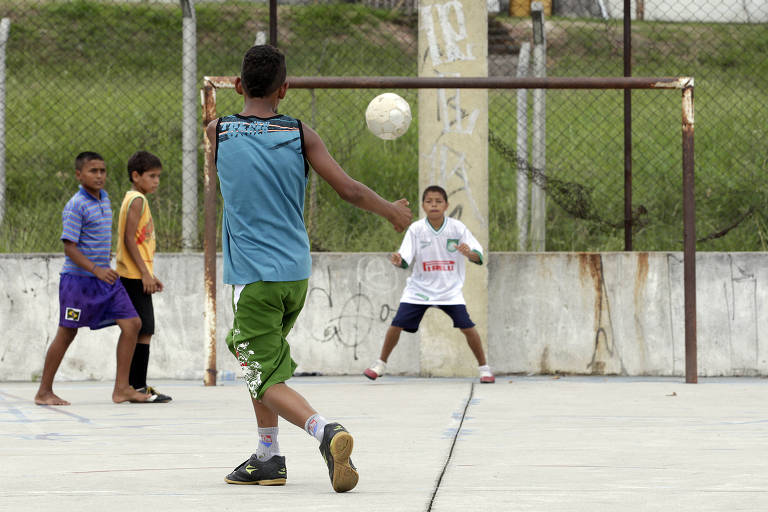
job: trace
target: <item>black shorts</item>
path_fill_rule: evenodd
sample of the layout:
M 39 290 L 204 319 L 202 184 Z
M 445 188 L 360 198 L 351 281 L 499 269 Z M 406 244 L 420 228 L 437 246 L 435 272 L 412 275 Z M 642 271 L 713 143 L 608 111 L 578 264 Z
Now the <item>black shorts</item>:
M 413 333 L 417 332 L 419 325 L 427 309 L 434 306 L 423 304 L 416 304 L 401 302 L 391 325 L 396 327 L 400 327 L 407 332 Z M 471 320 L 464 304 L 453 304 L 451 305 L 435 305 L 451 317 L 453 321 L 453 326 L 460 329 L 464 329 L 476 326 Z
M 135 279 L 120 277 L 121 282 L 126 290 L 137 313 L 142 322 L 142 326 L 139 332 L 140 335 L 153 335 L 155 327 L 153 303 L 151 294 L 148 294 L 143 291 L 142 279 Z

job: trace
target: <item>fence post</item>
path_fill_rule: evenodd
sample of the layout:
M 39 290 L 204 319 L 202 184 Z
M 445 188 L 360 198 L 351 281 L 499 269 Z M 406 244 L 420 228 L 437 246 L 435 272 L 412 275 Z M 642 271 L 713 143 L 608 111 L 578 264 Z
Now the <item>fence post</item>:
M 625 251 L 633 251 L 633 238 L 632 225 L 633 221 L 632 206 L 632 89 L 625 89 L 623 93 L 624 103 L 624 227 Z M 624 76 L 629 78 L 632 74 L 632 49 L 630 0 L 624 0 L 623 39 L 623 50 Z
M 529 192 L 528 165 L 528 139 L 527 134 L 528 130 L 527 105 L 527 89 L 517 89 L 517 135 L 516 139 L 517 167 L 517 208 L 516 213 L 518 232 L 518 251 L 526 251 L 528 243 L 528 196 Z M 530 43 L 522 42 L 520 48 L 516 76 L 520 78 L 528 75 L 530 56 Z
M 6 49 L 10 27 L 10 18 L 3 18 L 0 21 L 0 225 L 4 218 L 6 199 L 6 174 L 5 151 L 6 146 L 5 139 L 5 115 L 6 93 L 6 69 L 5 65 L 6 55 Z
M 309 212 L 307 218 L 307 228 L 310 244 L 313 250 L 317 250 L 315 242 L 318 238 L 315 230 L 317 226 L 316 220 L 317 218 L 317 198 L 318 180 L 316 172 L 311 172 L 310 177 L 309 206 Z M 310 89 L 311 101 L 311 125 L 313 129 L 317 129 L 317 112 L 316 89 Z
M 694 169 L 694 100 L 693 79 L 690 79 L 689 85 L 682 90 L 682 97 L 683 193 L 683 214 L 684 228 L 683 232 L 684 254 L 684 307 L 685 329 L 685 383 L 697 383 L 697 350 L 696 287 L 696 241 L 695 218 Z
M 271 46 L 277 47 L 278 29 L 278 17 L 277 0 L 269 0 L 269 41 Z
M 197 96 L 196 81 L 197 69 L 196 56 L 197 52 L 196 41 L 196 21 L 193 0 L 181 0 L 183 26 L 182 39 L 182 91 L 183 95 L 182 106 L 182 246 L 185 251 L 190 251 L 198 246 L 198 190 L 197 167 Z
M 217 205 L 217 191 L 215 170 L 211 167 L 212 144 L 204 130 L 205 157 L 204 166 L 204 285 L 206 298 L 205 311 L 205 362 L 204 385 L 209 386 L 215 386 L 217 374 L 216 348 L 217 346 L 216 327 L 217 318 L 216 305 Z M 211 83 L 205 80 L 202 93 L 203 113 L 203 126 L 207 126 L 209 122 L 216 118 L 216 98 L 215 89 Z
M 546 91 L 542 89 L 533 89 L 532 152 L 533 183 L 531 193 L 531 227 L 530 231 L 531 243 L 531 250 L 537 252 L 545 251 L 546 227 L 546 196 L 545 192 L 546 180 Z M 546 43 L 544 31 L 544 19 L 543 6 L 541 2 L 532 2 L 531 7 L 531 12 L 533 23 L 533 76 L 539 78 L 546 76 Z

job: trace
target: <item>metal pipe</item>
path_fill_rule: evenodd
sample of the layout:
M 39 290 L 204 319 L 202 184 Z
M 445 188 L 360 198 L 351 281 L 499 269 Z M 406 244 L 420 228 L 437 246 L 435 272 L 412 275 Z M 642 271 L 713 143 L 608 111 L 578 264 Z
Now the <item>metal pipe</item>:
M 5 134 L 6 130 L 5 119 L 6 91 L 6 50 L 10 27 L 10 18 L 3 18 L 0 21 L 0 225 L 3 221 L 6 208 L 6 168 L 5 151 L 6 147 Z
M 691 77 L 522 77 L 406 77 L 389 76 L 369 77 L 331 76 L 319 77 L 309 76 L 307 77 L 287 77 L 290 87 L 296 89 L 388 89 L 397 88 L 432 89 L 451 88 L 484 89 L 516 89 L 521 88 L 538 89 L 683 89 L 693 82 Z M 217 88 L 233 88 L 236 76 L 205 76 L 204 80 Z
M 517 203 L 516 218 L 518 230 L 518 251 L 526 251 L 528 243 L 528 205 L 529 185 L 528 174 L 527 101 L 527 89 L 517 89 L 517 126 L 516 133 L 517 171 Z M 530 55 L 530 43 L 522 42 L 520 48 L 516 77 L 524 77 L 528 75 Z
M 313 172 L 310 175 L 309 209 L 307 230 L 311 246 L 318 237 L 315 232 L 317 215 L 317 197 L 318 181 L 317 174 Z M 313 129 L 317 129 L 317 106 L 316 91 L 312 89 L 310 90 L 311 100 L 311 125 Z
M 685 379 L 686 383 L 697 383 L 697 334 L 696 311 L 696 272 L 695 268 L 696 246 L 695 221 L 694 170 L 694 99 L 693 82 L 690 87 L 686 87 L 682 92 L 682 125 L 683 165 L 683 218 L 684 228 L 683 232 L 684 254 L 684 306 L 685 328 L 685 362 L 686 372 Z
M 632 251 L 633 247 L 632 220 L 632 124 L 631 89 L 625 89 L 623 94 L 624 98 L 624 229 L 625 251 Z M 623 49 L 624 77 L 632 76 L 631 17 L 630 0 L 624 0 L 623 39 Z
M 277 8 L 277 0 L 269 0 L 269 38 L 271 46 L 277 47 L 277 36 L 278 38 L 277 30 L 278 26 L 277 21 L 277 17 L 278 13 Z
M 197 57 L 195 8 L 192 0 L 181 0 L 183 26 L 182 39 L 182 91 L 183 95 L 182 104 L 182 246 L 185 251 L 189 251 L 198 247 L 198 227 L 197 223 L 198 213 L 197 143 L 198 139 L 197 128 Z
M 544 190 L 546 175 L 546 93 L 544 89 L 537 88 L 532 91 L 533 100 L 532 125 L 531 164 L 533 172 L 533 181 L 531 189 L 530 247 L 532 251 L 541 252 L 546 251 L 546 194 Z M 546 76 L 546 42 L 544 24 L 543 4 L 539 2 L 532 2 L 531 9 L 533 32 L 533 77 L 542 78 Z
M 204 383 L 207 387 L 216 385 L 216 263 L 217 233 L 217 194 L 216 177 L 212 165 L 212 144 L 205 135 L 204 194 L 204 264 L 205 314 L 206 366 L 204 376 Z M 205 133 L 205 126 L 216 117 L 216 105 L 215 88 L 207 82 L 202 91 L 202 101 L 204 110 L 203 123 Z

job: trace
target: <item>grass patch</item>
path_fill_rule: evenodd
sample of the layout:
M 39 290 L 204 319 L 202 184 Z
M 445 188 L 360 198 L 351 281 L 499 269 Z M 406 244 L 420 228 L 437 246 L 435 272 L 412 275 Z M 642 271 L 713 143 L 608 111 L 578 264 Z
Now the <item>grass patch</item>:
M 0 5 L 0 15 L 13 19 L 7 53 L 8 81 L 6 113 L 7 208 L 0 230 L 0 252 L 59 252 L 60 214 L 64 204 L 77 188 L 71 163 L 79 150 L 92 149 L 106 156 L 109 174 L 107 189 L 116 210 L 129 184 L 124 170 L 127 157 L 140 148 L 160 155 L 165 168 L 159 193 L 150 199 L 157 224 L 159 251 L 181 250 L 181 11 L 177 4 L 21 0 Z M 698 245 L 700 250 L 744 251 L 765 250 L 768 237 L 766 205 L 768 157 L 760 144 L 768 135 L 768 41 L 765 25 L 637 22 L 633 24 L 634 75 L 639 76 L 693 75 L 696 79 L 696 165 L 697 229 L 700 237 L 724 229 L 752 209 L 752 214 L 725 236 Z M 547 96 L 547 175 L 579 194 L 550 194 L 547 211 L 547 246 L 549 250 L 621 250 L 623 244 L 623 148 L 622 91 L 548 91 Z M 279 7 L 279 42 L 287 55 L 290 75 L 416 75 L 416 18 L 345 3 Z M 410 102 L 415 118 L 409 133 L 394 142 L 383 142 L 366 131 L 363 116 L 367 102 L 382 90 L 291 90 L 281 109 L 315 127 L 339 162 L 355 177 L 390 199 L 408 197 L 418 215 L 418 165 L 417 91 L 397 91 Z M 678 91 L 633 91 L 633 204 L 646 210 L 633 237 L 636 250 L 679 250 L 682 246 L 680 98 Z M 243 51 L 253 43 L 259 32 L 268 32 L 268 7 L 260 2 L 199 3 L 196 7 L 199 75 L 236 75 Z M 622 70 L 620 21 L 552 19 L 548 20 L 548 76 L 617 76 Z M 306 213 L 314 250 L 377 251 L 395 249 L 401 238 L 386 223 L 339 200 L 327 184 L 318 180 Z M 491 251 L 517 250 L 516 195 L 517 170 L 514 161 L 492 148 L 489 152 L 489 223 Z M 516 91 L 489 92 L 489 125 L 492 133 L 513 149 L 516 137 Z M 242 101 L 233 91 L 218 91 L 219 113 L 239 112 Z M 529 28 L 519 19 L 499 17 L 518 41 L 530 37 Z M 202 217 L 202 178 L 198 176 L 199 204 L 198 219 Z M 587 220 L 573 215 L 576 209 L 586 213 Z M 202 175 L 202 146 L 197 160 Z

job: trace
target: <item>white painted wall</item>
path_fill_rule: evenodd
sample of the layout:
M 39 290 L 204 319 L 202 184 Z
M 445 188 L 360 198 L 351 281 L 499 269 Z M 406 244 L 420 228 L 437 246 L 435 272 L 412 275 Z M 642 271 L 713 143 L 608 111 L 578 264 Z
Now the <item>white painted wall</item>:
M 674 0 L 644 0 L 644 20 L 649 21 L 695 22 L 711 22 L 720 23 L 724 22 L 739 23 L 764 23 L 768 21 L 768 2 L 764 0 L 691 0 L 686 1 Z M 623 18 L 623 0 L 602 0 L 610 18 Z M 636 1 L 632 0 L 631 5 L 632 18 L 635 19 L 636 7 Z
M 683 262 L 681 253 L 552 253 L 540 254 L 496 253 L 491 261 L 489 299 L 492 308 L 489 335 L 490 359 L 498 369 L 507 372 L 533 372 L 598 373 L 632 375 L 685 375 L 683 296 Z M 701 376 L 768 375 L 768 316 L 764 313 L 768 298 L 768 256 L 764 253 L 699 253 L 697 259 L 698 370 Z
M 549 373 L 649 375 L 684 375 L 684 350 L 682 253 L 490 253 L 488 270 L 489 278 L 488 353 L 491 366 L 501 373 Z M 332 374 L 358 374 L 377 357 L 386 329 L 393 318 L 408 272 L 391 266 L 383 253 L 315 253 L 308 302 L 289 339 L 299 371 Z M 698 253 L 697 264 L 699 374 L 703 376 L 768 375 L 768 253 Z M 39 379 L 48 344 L 55 334 L 58 316 L 58 274 L 64 261 L 61 255 L 2 255 L 0 262 L 0 381 Z M 155 296 L 156 322 L 149 372 L 150 378 L 202 379 L 204 362 L 203 283 L 203 255 L 159 254 L 156 269 L 167 290 Z M 113 379 L 117 327 L 97 331 L 81 330 L 57 374 L 57 380 Z M 417 375 L 421 372 L 419 336 L 404 333 L 388 367 L 395 373 Z M 232 317 L 229 302 L 232 293 L 220 286 L 218 292 L 218 369 L 237 372 L 237 365 L 223 343 Z M 466 358 L 473 358 L 467 347 Z

